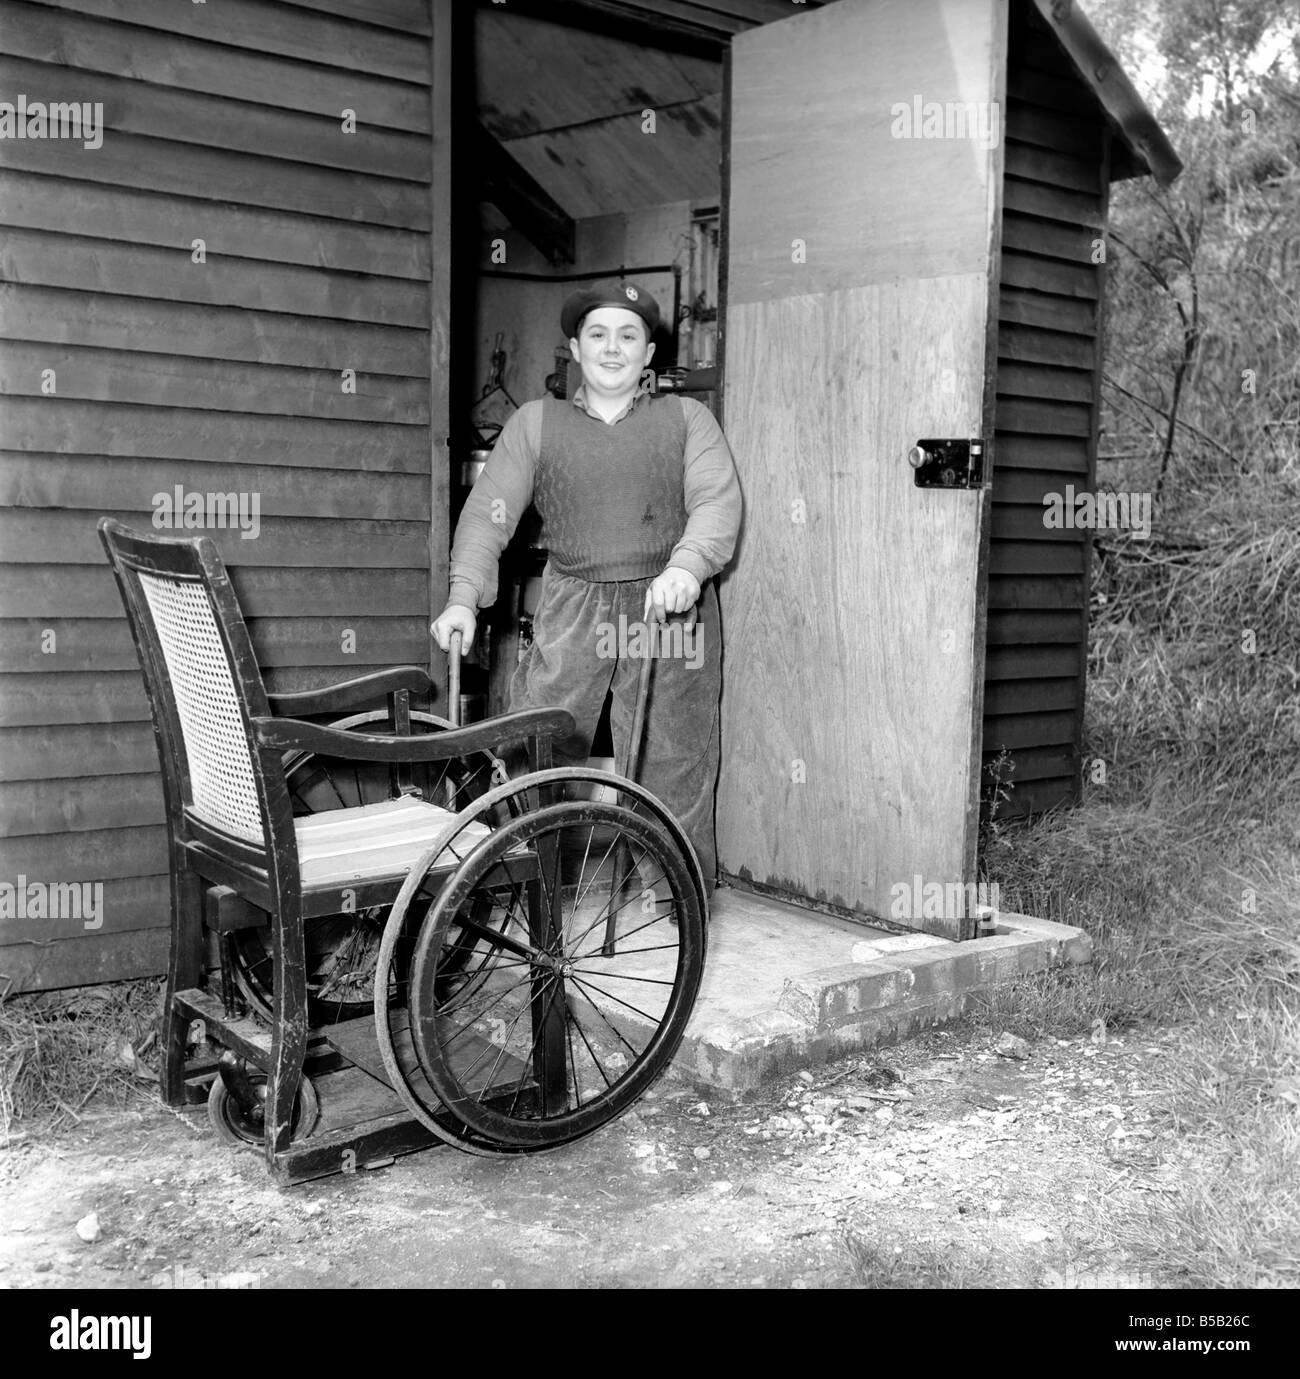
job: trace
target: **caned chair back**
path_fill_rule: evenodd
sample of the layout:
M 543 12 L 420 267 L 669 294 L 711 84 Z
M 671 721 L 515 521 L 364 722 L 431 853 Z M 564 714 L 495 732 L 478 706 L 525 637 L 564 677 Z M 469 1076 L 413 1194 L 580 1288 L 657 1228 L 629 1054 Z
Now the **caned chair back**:
M 265 842 L 264 813 L 260 800 L 261 766 L 254 754 L 249 718 L 269 713 L 265 690 L 242 616 L 221 557 L 210 538 L 160 538 L 137 533 L 107 517 L 98 526 L 126 606 L 150 697 L 168 793 L 176 796 L 175 803 L 212 828 L 258 846 Z

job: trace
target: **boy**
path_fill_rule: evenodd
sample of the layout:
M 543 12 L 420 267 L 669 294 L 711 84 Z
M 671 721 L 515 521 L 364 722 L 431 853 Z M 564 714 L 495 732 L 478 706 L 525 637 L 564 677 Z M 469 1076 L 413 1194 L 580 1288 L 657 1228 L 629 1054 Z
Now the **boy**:
M 431 629 L 443 651 L 458 628 L 467 650 L 473 642 L 477 610 L 495 602 L 499 558 L 531 500 L 542 517 L 541 544 L 550 552 L 533 626 L 533 642 L 511 683 L 510 708 L 563 707 L 575 714 L 575 736 L 553 746 L 557 765 L 585 762 L 607 691 L 612 689 L 611 726 L 616 755 L 621 760 L 631 729 L 639 666 L 625 651 L 642 639 L 626 633 L 642 620 L 696 612 L 697 622 L 681 641 L 687 654 L 659 658 L 654 666 L 639 779 L 678 817 L 696 849 L 710 891 L 715 882 L 714 793 L 717 778 L 721 648 L 718 603 L 711 580 L 730 560 L 739 530 L 742 504 L 738 477 L 727 441 L 709 410 L 693 399 L 649 394 L 641 375 L 653 356 L 659 306 L 644 288 L 629 282 L 585 288 L 567 299 L 560 321 L 584 380 L 571 399 L 529 401 L 508 419 L 460 517 L 453 546 L 448 604 Z

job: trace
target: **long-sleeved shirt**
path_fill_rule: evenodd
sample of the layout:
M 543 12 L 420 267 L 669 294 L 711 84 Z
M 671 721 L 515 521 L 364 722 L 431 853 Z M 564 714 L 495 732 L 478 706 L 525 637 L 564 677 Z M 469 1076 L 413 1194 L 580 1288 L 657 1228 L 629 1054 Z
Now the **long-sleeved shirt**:
M 460 517 L 453 546 L 449 603 L 479 609 L 496 601 L 499 558 L 533 497 L 543 445 L 544 401 L 525 403 L 506 423 Z M 685 569 L 702 583 L 725 567 L 733 552 L 740 525 L 742 503 L 739 480 L 728 442 L 710 411 L 692 398 L 679 398 L 685 425 L 681 477 L 681 497 L 685 518 L 684 527 L 664 565 Z M 578 389 L 572 401 L 592 428 L 617 428 L 639 408 L 657 405 L 648 394 L 638 394 L 613 422 L 607 423 L 587 405 L 583 388 Z M 587 515 L 580 511 L 562 515 L 572 529 L 582 529 Z M 598 513 L 610 495 L 592 493 L 592 513 Z M 543 512 L 549 527 L 555 527 L 555 514 Z M 604 430 L 592 432 L 592 442 L 598 444 Z

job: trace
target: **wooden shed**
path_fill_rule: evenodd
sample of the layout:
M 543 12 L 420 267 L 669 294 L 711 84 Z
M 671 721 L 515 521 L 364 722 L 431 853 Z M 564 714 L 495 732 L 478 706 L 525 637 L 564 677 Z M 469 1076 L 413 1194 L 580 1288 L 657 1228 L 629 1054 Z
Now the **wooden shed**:
M 1043 528 L 1042 494 L 1094 483 L 1103 234 L 1110 180 L 1178 171 L 1168 144 L 1077 8 L 1032 0 L 709 0 L 583 0 L 452 7 L 448 0 L 242 0 L 171 8 L 140 0 L 0 0 L 0 99 L 101 107 L 103 139 L 0 139 L 2 584 L 0 986 L 36 988 L 154 973 L 163 966 L 167 891 L 161 790 L 135 653 L 93 526 L 103 512 L 140 526 L 203 520 L 228 557 L 271 688 L 305 688 L 396 662 L 434 663 L 426 625 L 445 597 L 455 451 L 499 349 L 512 398 L 537 397 L 554 363 L 558 304 L 578 275 L 649 269 L 655 292 L 686 307 L 677 365 L 722 412 L 748 491 L 747 531 L 723 592 L 728 637 L 719 827 L 722 864 L 737 880 L 850 914 L 883 916 L 898 878 L 972 876 L 981 760 L 1010 749 L 1017 807 L 1043 809 L 1077 791 L 1086 640 L 1088 534 Z M 906 453 L 918 440 L 983 438 L 992 489 L 917 490 Z M 94 915 L 32 913 L 23 889 L 30 883 L 103 885 Z M 925 136 L 926 105 L 998 112 L 998 137 Z M 920 114 L 914 137 L 901 137 L 901 106 Z

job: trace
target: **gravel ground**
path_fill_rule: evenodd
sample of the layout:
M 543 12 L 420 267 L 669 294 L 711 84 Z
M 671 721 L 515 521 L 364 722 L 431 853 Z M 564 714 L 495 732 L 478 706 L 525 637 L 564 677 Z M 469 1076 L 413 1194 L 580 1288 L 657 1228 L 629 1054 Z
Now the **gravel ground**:
M 472 1286 L 821 1288 L 872 1285 L 934 1287 L 1158 1288 L 1180 1284 L 1127 1254 L 1152 1194 L 1171 1192 L 1194 1165 L 1157 1118 L 1162 1070 L 1176 1047 L 1168 1030 L 1032 1043 L 957 1027 L 788 1078 L 738 1103 L 667 1081 L 625 1118 L 583 1143 L 542 1157 L 500 1162 L 438 1149 L 402 1159 L 389 1167 L 282 1191 L 268 1185 L 259 1159 L 216 1143 L 201 1108 L 181 1115 L 141 1098 L 129 1110 L 96 1112 L 92 1101 L 75 1129 L 55 1139 L 11 1146 L 0 1164 L 5 1211 L 0 1234 L 0 1286 L 13 1288 L 122 1287 Z

